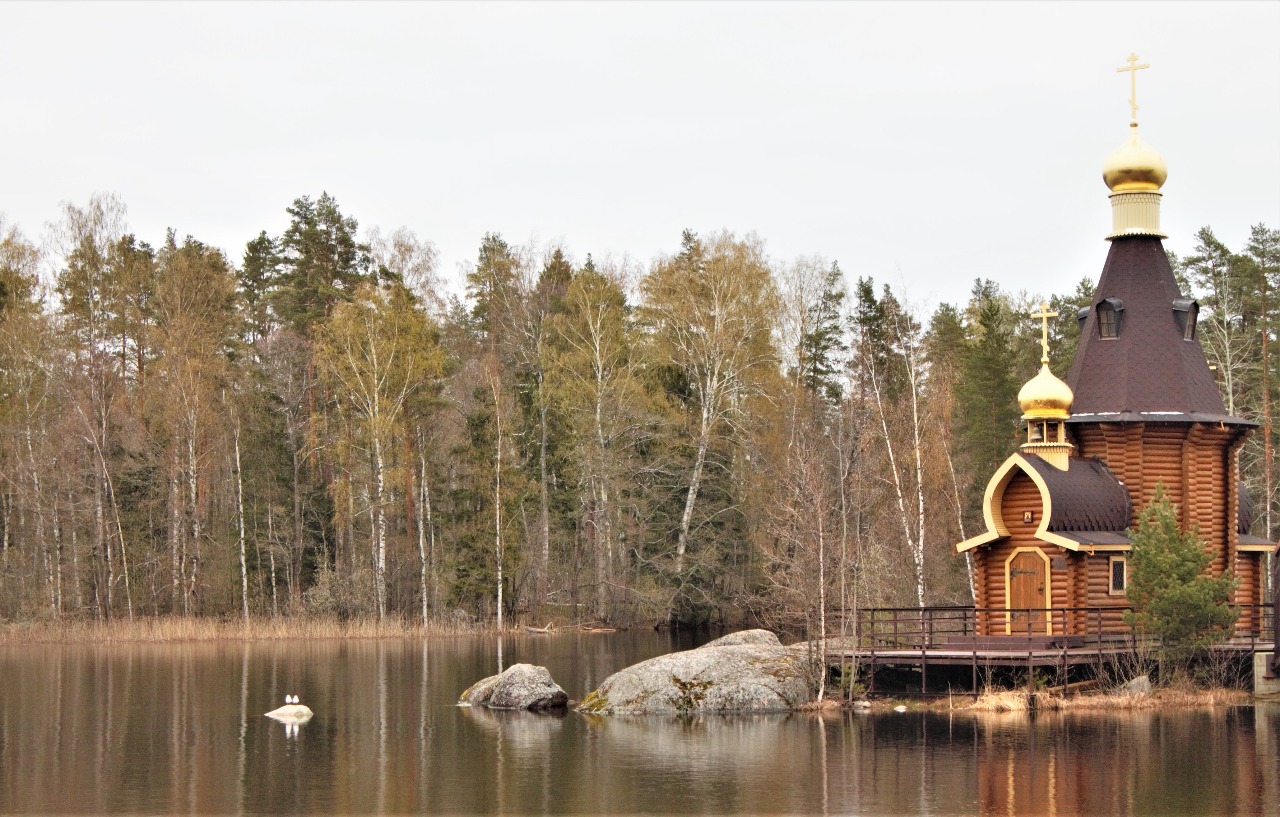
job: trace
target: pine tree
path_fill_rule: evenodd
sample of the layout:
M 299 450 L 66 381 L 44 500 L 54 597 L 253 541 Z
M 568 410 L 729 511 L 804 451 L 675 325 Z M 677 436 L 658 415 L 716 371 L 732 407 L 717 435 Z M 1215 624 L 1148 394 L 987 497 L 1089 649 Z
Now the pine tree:
M 1185 532 L 1179 525 L 1177 509 L 1167 497 L 1163 484 L 1158 484 L 1152 500 L 1139 514 L 1137 525 L 1128 532 L 1132 547 L 1128 561 L 1128 581 L 1126 594 L 1133 608 L 1127 619 L 1145 632 L 1161 639 L 1164 656 L 1178 664 L 1183 664 L 1204 648 L 1228 638 L 1239 611 L 1229 605 L 1237 582 L 1228 574 L 1214 578 L 1204 573 L 1213 559 L 1195 528 Z
M 293 219 L 278 243 L 282 270 L 271 298 L 274 310 L 284 322 L 306 336 L 313 325 L 327 317 L 336 303 L 349 299 L 359 283 L 369 277 L 371 264 L 368 247 L 356 241 L 358 221 L 342 214 L 335 199 L 326 192 L 314 203 L 307 195 L 298 199 L 286 210 Z

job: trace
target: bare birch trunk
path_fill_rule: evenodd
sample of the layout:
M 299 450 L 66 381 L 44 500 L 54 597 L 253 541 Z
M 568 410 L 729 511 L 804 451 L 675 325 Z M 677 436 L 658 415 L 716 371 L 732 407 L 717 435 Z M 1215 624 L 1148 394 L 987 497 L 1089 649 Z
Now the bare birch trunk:
M 249 618 L 246 540 L 246 524 L 244 506 L 243 479 L 242 471 L 240 437 L 240 423 L 237 415 L 233 431 L 236 481 L 236 505 L 238 525 L 238 541 L 242 603 L 242 616 L 246 623 Z
M 374 482 L 375 490 L 374 504 L 375 514 L 375 563 L 374 567 L 376 590 L 377 613 L 379 621 L 385 619 L 386 609 L 386 589 L 385 585 L 386 565 L 386 524 L 383 500 L 385 493 L 385 467 L 380 437 L 375 428 L 372 435 L 375 476 Z
M 429 602 L 428 597 L 428 577 L 426 517 L 429 498 L 427 463 L 422 436 L 420 431 L 418 435 L 419 451 L 419 465 L 418 490 L 419 500 L 416 504 L 417 539 L 420 568 L 421 617 L 424 628 L 428 625 Z
M 545 401 L 543 375 L 540 370 L 537 375 L 540 428 L 539 468 L 540 472 L 539 507 L 540 560 L 538 591 L 539 601 L 545 603 L 547 599 L 550 565 L 549 495 L 547 485 L 547 409 Z
M 502 524 L 502 499 L 501 484 L 503 435 L 501 405 L 501 394 L 496 372 L 496 361 L 493 361 L 495 369 L 491 374 L 491 388 L 494 401 L 495 433 L 495 447 L 494 464 L 495 468 L 494 491 L 496 581 L 497 627 L 499 632 L 503 632 L 503 618 L 504 548 Z
M 708 402 L 709 398 L 704 392 L 698 445 L 693 470 L 691 474 L 677 542 L 675 570 L 677 574 L 683 573 L 684 558 L 686 551 L 694 508 L 698 493 L 709 445 L 712 422 L 712 409 Z

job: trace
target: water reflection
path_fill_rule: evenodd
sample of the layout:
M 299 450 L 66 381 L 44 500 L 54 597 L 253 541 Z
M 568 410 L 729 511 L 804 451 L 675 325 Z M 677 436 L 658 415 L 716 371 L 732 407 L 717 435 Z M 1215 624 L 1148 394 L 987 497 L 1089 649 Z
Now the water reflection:
M 496 640 L 459 639 L 428 642 L 382 641 L 220 645 L 0 648 L 0 812 L 128 813 L 631 813 L 1256 814 L 1280 812 L 1280 705 L 1188 712 L 939 715 L 839 713 L 699 718 L 599 718 L 570 713 L 499 712 L 454 706 L 458 693 L 496 667 Z M 643 658 L 688 645 L 659 634 L 567 635 L 506 638 L 501 657 L 544 666 L 577 699 L 612 671 Z M 259 714 L 297 690 L 317 713 L 308 723 L 282 724 Z

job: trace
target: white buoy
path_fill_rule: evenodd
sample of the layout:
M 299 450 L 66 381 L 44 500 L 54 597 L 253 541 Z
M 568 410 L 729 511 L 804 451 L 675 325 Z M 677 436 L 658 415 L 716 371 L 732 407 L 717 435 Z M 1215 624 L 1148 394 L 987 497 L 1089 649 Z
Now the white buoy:
M 907 707 L 904 705 L 899 705 L 895 707 L 893 711 L 899 713 L 903 713 L 907 711 Z

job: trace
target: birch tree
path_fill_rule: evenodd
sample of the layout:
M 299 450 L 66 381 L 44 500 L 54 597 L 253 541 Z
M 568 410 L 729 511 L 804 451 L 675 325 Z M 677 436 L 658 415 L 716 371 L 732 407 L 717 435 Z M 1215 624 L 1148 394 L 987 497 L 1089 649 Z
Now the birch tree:
M 373 532 L 371 554 L 378 618 L 382 619 L 387 613 L 386 589 L 389 497 L 395 436 L 405 432 L 405 409 L 410 399 L 442 373 L 443 362 L 434 328 L 402 285 L 360 285 L 351 302 L 336 305 L 332 318 L 318 328 L 315 356 L 322 376 L 331 386 L 339 401 L 351 411 L 371 464 L 370 512 Z
M 594 604 L 596 616 L 606 621 L 622 562 L 615 535 L 619 481 L 625 479 L 622 466 L 632 441 L 641 435 L 646 398 L 633 355 L 634 339 L 627 315 L 626 295 L 616 278 L 602 272 L 588 259 L 587 265 L 576 273 L 565 294 L 563 312 L 551 318 L 552 339 L 547 344 L 545 354 L 550 401 L 566 416 L 580 495 L 581 524 L 590 546 L 590 557 L 594 572 Z
M 95 568 L 94 595 L 99 616 L 113 616 L 117 583 L 123 586 L 127 614 L 132 618 L 133 607 L 127 546 L 110 458 L 114 446 L 113 425 L 123 372 L 110 348 L 112 319 L 119 315 L 118 304 L 111 303 L 111 252 L 124 233 L 125 206 L 117 196 L 94 195 L 85 207 L 65 204 L 62 221 L 55 226 L 53 241 L 63 264 L 56 281 L 61 317 L 75 344 L 76 380 L 68 384 L 74 391 L 68 401 L 79 421 L 79 433 L 93 461 L 93 560 Z
M 741 240 L 724 231 L 704 240 L 685 230 L 680 254 L 657 262 L 641 283 L 644 300 L 641 316 L 649 328 L 658 358 L 681 372 L 689 391 L 687 410 L 692 417 L 693 457 L 676 537 L 674 571 L 677 576 L 683 573 L 696 505 L 712 443 L 718 437 L 739 437 L 750 399 L 763 393 L 761 386 L 768 374 L 777 369 L 777 356 L 772 344 L 776 294 L 762 241 L 753 235 Z

